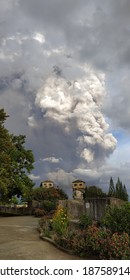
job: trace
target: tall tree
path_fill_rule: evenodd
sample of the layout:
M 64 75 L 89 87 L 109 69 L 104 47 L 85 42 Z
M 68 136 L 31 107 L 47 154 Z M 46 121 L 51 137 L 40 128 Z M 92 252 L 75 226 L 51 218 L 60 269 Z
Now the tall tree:
M 110 179 L 109 187 L 108 196 L 114 196 L 115 194 L 115 188 L 112 176 Z
M 128 201 L 129 196 L 128 195 L 125 184 L 123 187 L 123 199 L 126 201 Z
M 116 186 L 115 197 L 120 198 L 121 198 L 121 189 L 122 187 L 121 182 L 119 178 L 119 176 L 116 184 Z
M 120 179 L 119 180 L 119 176 L 116 184 L 116 188 L 115 197 L 116 197 L 123 200 L 128 201 L 128 196 L 125 184 L 124 187 Z

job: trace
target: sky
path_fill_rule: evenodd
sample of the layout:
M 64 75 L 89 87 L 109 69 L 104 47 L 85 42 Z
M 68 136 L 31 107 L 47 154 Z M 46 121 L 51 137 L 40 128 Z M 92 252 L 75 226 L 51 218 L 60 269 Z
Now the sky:
M 111 175 L 116 184 L 118 176 L 125 185 L 130 196 L 130 96 L 129 92 L 130 84 L 130 0 L 110 0 L 47 0 L 0 0 L 0 107 L 5 109 L 6 113 L 10 115 L 5 124 L 10 133 L 26 135 L 26 148 L 32 149 L 35 158 L 34 169 L 29 177 L 39 186 L 41 181 L 48 179 L 52 180 L 69 194 L 71 193 L 71 182 L 78 178 L 84 180 L 88 186 L 93 185 L 101 187 L 104 191 L 108 191 Z

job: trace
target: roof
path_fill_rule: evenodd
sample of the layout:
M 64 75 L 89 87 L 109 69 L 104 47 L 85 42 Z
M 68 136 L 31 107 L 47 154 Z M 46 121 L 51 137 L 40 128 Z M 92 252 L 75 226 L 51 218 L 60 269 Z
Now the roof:
M 82 180 L 79 179 L 72 182 L 73 183 L 81 183 L 79 182 L 86 183 Z
M 53 181 L 49 180 L 45 180 L 41 182 L 45 183 L 55 183 Z

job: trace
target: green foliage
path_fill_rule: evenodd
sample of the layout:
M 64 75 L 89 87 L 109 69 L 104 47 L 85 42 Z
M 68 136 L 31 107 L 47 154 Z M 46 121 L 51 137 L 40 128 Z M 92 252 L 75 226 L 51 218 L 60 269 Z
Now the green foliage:
M 62 235 L 66 232 L 68 225 L 68 219 L 67 212 L 65 208 L 60 208 L 62 207 L 58 208 L 53 217 L 52 222 L 52 227 L 55 232 L 60 235 Z
M 46 217 L 42 217 L 39 221 L 40 230 L 43 236 L 50 237 L 51 237 L 52 226 L 51 221 L 48 217 L 44 216 Z
M 13 204 L 17 205 L 18 204 L 18 200 L 16 196 L 14 196 L 10 199 L 10 203 Z
M 85 190 L 84 198 L 95 197 L 106 197 L 107 196 L 105 192 L 103 192 L 101 188 L 94 186 L 89 186 L 91 187 L 86 187 Z
M 114 186 L 114 183 L 112 178 L 111 176 L 110 181 L 108 195 L 108 196 L 115 197 L 121 199 L 125 201 L 128 201 L 128 196 L 126 188 L 126 186 L 122 184 L 122 183 L 119 178 L 119 176 L 116 183 L 116 186 Z
M 35 208 L 34 215 L 37 217 L 42 217 L 46 214 L 45 210 L 38 208 L 36 210 Z
M 24 146 L 25 142 L 25 136 L 21 135 L 17 136 L 10 134 L 8 130 L 4 128 L 4 123 L 7 117 L 8 117 L 5 112 L 4 109 L 0 109 L 0 200 L 8 202 L 12 197 L 13 196 L 17 195 L 18 196 L 22 195 L 24 193 L 25 194 L 27 188 L 31 189 L 33 187 L 33 183 L 32 182 L 27 175 L 27 173 L 30 173 L 33 168 L 34 159 L 33 154 L 31 150 L 27 150 Z
M 129 260 L 130 256 L 130 243 L 128 234 L 124 232 L 120 234 L 118 233 L 113 233 L 109 230 L 107 230 L 91 225 L 93 226 L 88 226 L 88 228 L 84 230 L 79 230 L 71 232 L 71 236 L 67 230 L 64 235 L 59 236 L 54 240 L 64 248 L 67 248 L 77 255 L 87 258 L 101 259 L 110 260 L 125 260 L 123 259 Z
M 58 187 L 57 188 L 59 196 L 60 201 L 61 200 L 65 200 L 68 199 L 68 195 L 66 194 L 64 190 Z
M 109 189 L 108 194 L 108 196 L 110 196 L 114 197 L 115 195 L 115 188 L 112 176 L 110 179 Z
M 48 213 L 49 213 L 55 210 L 57 205 L 56 201 L 43 200 L 42 205 L 41 205 L 44 210 Z
M 60 199 L 66 199 L 67 196 L 61 189 L 57 188 L 47 188 L 37 187 L 39 188 L 35 188 L 33 191 L 33 199 L 37 200 L 38 201 L 48 200 L 52 201 L 56 201 Z
M 82 214 L 79 219 L 79 223 L 81 228 L 84 229 L 85 229 L 90 225 L 92 225 L 92 220 L 90 216 L 86 214 Z
M 116 233 L 112 234 L 111 231 L 102 229 L 103 228 L 99 228 L 92 226 L 93 227 L 89 227 L 87 231 L 87 244 L 89 244 L 90 251 L 94 254 L 98 256 L 99 256 L 100 259 L 129 259 L 130 255 L 130 245 L 129 238 L 128 234 L 123 232 L 122 234 Z M 122 246 L 122 242 L 123 244 L 125 246 Z
M 125 201 L 123 205 L 119 207 L 115 206 L 109 206 L 103 218 L 103 222 L 106 227 L 110 229 L 113 233 L 116 232 L 121 233 L 125 232 L 129 234 L 130 236 L 130 203 Z
M 130 258 L 130 239 L 128 234 L 124 232 L 122 234 L 116 233 L 114 233 L 109 241 L 109 246 L 108 255 L 109 259 L 113 260 L 117 259 L 120 260 L 129 260 Z

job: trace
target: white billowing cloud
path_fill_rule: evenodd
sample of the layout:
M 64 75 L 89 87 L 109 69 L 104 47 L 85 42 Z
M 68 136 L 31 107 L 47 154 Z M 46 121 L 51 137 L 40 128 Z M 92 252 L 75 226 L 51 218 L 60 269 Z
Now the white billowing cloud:
M 81 155 L 79 155 L 89 163 L 93 161 L 94 155 L 94 153 L 90 150 L 86 148 L 81 152 Z
M 47 162 L 54 163 L 58 163 L 63 159 L 59 158 L 55 158 L 54 156 L 50 156 L 52 157 L 48 157 L 40 160 L 44 162 L 44 161 Z
M 45 39 L 44 35 L 38 32 L 36 32 L 33 37 L 33 39 L 37 41 L 42 44 L 45 43 Z
M 48 178 L 57 183 L 61 185 L 60 186 L 64 185 L 70 187 L 71 187 L 72 183 L 73 180 L 74 182 L 75 178 L 72 172 L 68 173 L 63 170 L 64 169 L 60 169 L 58 170 L 53 172 L 49 172 L 47 175 Z
M 105 78 L 104 74 L 96 73 L 85 66 L 83 77 L 71 80 L 69 80 L 62 75 L 63 74 L 49 76 L 46 80 L 43 87 L 38 91 L 36 96 L 35 103 L 41 110 L 43 114 L 44 119 L 52 120 L 61 125 L 65 132 L 71 135 L 74 133 L 76 135 L 77 145 L 77 149 L 76 153 L 84 160 L 88 163 L 95 161 L 97 157 L 101 157 L 97 153 L 97 149 L 100 149 L 103 159 L 114 151 L 117 142 L 113 135 L 107 132 L 109 126 L 106 122 L 102 113 L 101 114 L 101 109 L 104 97 L 106 93 L 105 90 Z
M 30 179 L 35 181 L 40 179 L 40 176 L 35 175 L 33 174 L 29 174 L 28 176 Z
M 90 179 L 97 180 L 100 178 L 101 174 L 101 172 L 99 168 L 98 170 L 95 168 L 96 169 L 92 168 L 93 169 L 89 168 L 85 168 L 87 169 L 81 168 L 76 168 L 78 169 L 74 169 L 73 172 L 74 176 L 81 178 L 79 177 L 86 177 L 89 181 Z

